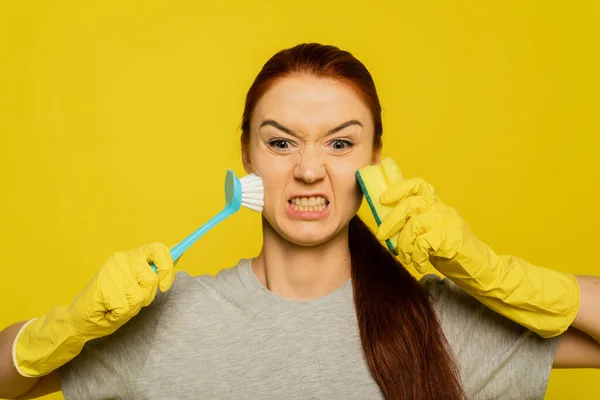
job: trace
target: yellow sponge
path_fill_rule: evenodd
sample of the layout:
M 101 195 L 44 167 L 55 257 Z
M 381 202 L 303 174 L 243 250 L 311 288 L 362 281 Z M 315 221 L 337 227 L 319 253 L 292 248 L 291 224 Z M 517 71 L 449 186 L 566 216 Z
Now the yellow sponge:
M 384 205 L 379 201 L 382 194 L 392 185 L 403 180 L 402 172 L 391 157 L 381 160 L 380 164 L 367 166 L 357 171 L 356 176 L 377 224 L 380 225 L 382 221 L 394 207 L 396 205 Z M 396 247 L 397 240 L 399 233 L 385 241 L 389 249 L 394 255 L 398 254 Z

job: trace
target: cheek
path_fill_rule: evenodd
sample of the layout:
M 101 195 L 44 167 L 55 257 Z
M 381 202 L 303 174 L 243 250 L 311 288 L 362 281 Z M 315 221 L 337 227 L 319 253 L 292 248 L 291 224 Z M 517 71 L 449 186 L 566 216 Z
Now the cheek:
M 357 208 L 357 203 L 359 203 L 362 195 L 360 188 L 356 179 L 356 172 L 359 168 L 356 163 L 335 163 L 330 165 L 329 172 L 333 185 L 333 189 L 335 193 L 336 199 L 339 203 L 348 205 L 348 207 Z
M 284 188 L 284 179 L 278 171 L 274 169 L 267 169 L 261 176 L 263 180 L 264 188 L 264 210 L 268 213 L 272 208 L 272 206 L 276 205 L 280 200 L 282 192 Z
M 293 166 L 289 161 L 281 157 L 275 157 L 270 154 L 266 154 L 263 152 L 257 152 L 253 154 L 252 163 L 253 170 L 263 179 L 265 198 L 265 212 L 269 209 L 271 204 L 275 204 L 280 200 L 286 185 L 289 180 L 292 173 Z
M 353 215 L 358 211 L 362 202 L 363 195 L 356 177 L 356 171 L 370 164 L 373 160 L 373 153 L 371 149 L 361 148 L 361 151 L 353 154 L 350 157 L 338 159 L 330 163 L 329 170 L 330 176 L 332 177 L 333 187 L 338 202 L 344 205 L 343 210 Z

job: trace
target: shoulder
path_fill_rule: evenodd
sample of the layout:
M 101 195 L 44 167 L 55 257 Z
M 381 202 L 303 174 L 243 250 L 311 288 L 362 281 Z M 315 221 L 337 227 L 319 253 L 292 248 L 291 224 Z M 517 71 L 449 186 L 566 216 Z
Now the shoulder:
M 457 308 L 474 309 L 483 307 L 484 306 L 458 286 L 448 279 L 434 274 L 429 274 L 422 277 L 419 281 L 422 287 L 429 296 L 437 312 L 449 311 L 449 309 Z
M 236 291 L 240 291 L 247 287 L 244 281 L 245 275 L 250 267 L 250 260 L 246 259 L 241 259 L 238 264 L 232 267 L 228 267 L 221 270 L 215 275 L 206 274 L 193 276 L 185 271 L 181 271 L 177 272 L 173 285 L 168 292 L 168 298 L 173 299 L 177 299 L 192 294 L 202 294 L 216 291 L 221 292 L 231 290 Z
M 255 289 L 246 282 L 250 280 L 247 276 L 250 269 L 250 260 L 242 259 L 237 265 L 222 269 L 216 274 L 191 275 L 185 271 L 180 271 L 176 273 L 175 281 L 170 289 L 164 293 L 158 293 L 156 301 L 158 303 L 156 308 L 168 310 L 168 314 L 183 315 L 205 311 L 215 310 L 215 306 L 220 307 L 225 304 L 240 303 L 247 302 L 249 294 Z M 164 310 L 160 314 L 165 315 Z
M 442 278 L 436 275 L 426 275 L 420 279 L 421 285 L 429 295 L 445 337 L 457 361 L 466 392 L 477 398 L 543 398 L 554 356 L 557 340 L 545 340 L 518 324 L 491 310 L 447 278 Z M 514 382 L 522 382 L 522 385 L 515 385 Z
M 466 293 L 450 280 L 439 276 L 434 274 L 428 274 L 420 278 L 419 282 L 426 291 L 434 300 L 438 300 L 442 297 L 449 296 L 459 296 L 457 297 L 469 296 Z

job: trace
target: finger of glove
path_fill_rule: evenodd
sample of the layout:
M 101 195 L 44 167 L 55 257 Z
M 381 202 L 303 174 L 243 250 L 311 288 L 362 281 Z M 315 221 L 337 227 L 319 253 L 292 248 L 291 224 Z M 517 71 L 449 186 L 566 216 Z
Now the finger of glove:
M 397 205 L 384 219 L 378 228 L 376 234 L 377 237 L 380 241 L 388 239 L 400 231 L 411 217 L 430 210 L 433 205 L 423 197 L 419 196 L 413 196 L 400 201 Z
M 153 302 L 159 285 L 159 277 L 153 270 L 149 268 L 144 258 L 142 258 L 132 265 L 132 271 L 135 281 L 141 292 L 143 297 L 142 302 L 142 306 L 147 306 Z
M 172 285 L 175 277 L 173 260 L 168 247 L 166 245 L 157 242 L 149 245 L 142 246 L 141 250 L 145 257 L 148 264 L 153 264 L 157 267 L 158 282 L 158 286 L 162 292 L 167 291 Z
M 412 257 L 412 261 L 415 268 L 420 274 L 425 274 L 432 265 L 430 261 L 430 255 L 441 245 L 441 235 L 434 230 L 434 231 L 426 233 L 416 238 L 413 249 Z
M 394 203 L 412 195 L 422 196 L 433 203 L 435 192 L 432 186 L 421 178 L 416 177 L 404 180 L 390 187 L 381 195 L 379 200 L 383 205 Z
M 111 265 L 112 268 L 108 268 L 100 273 L 97 283 L 99 287 L 100 296 L 106 310 L 105 317 L 108 321 L 115 323 L 123 323 L 137 313 L 143 303 L 143 294 L 131 273 L 125 256 L 121 255 L 117 255 L 113 259 L 119 259 L 117 264 Z
M 398 259 L 405 265 L 409 265 L 413 260 L 414 247 L 418 237 L 434 230 L 442 222 L 442 216 L 434 212 L 426 212 L 410 218 L 400 233 L 397 241 Z

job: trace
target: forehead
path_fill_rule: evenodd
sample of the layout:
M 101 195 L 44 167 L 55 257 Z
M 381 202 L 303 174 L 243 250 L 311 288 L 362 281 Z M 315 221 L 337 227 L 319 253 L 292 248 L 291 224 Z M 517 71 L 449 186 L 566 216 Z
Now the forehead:
M 359 120 L 365 128 L 372 127 L 372 117 L 369 109 L 354 88 L 347 84 L 336 80 L 306 76 L 295 76 L 281 79 L 274 83 L 258 102 L 254 111 L 252 125 L 258 124 L 265 119 L 274 119 L 283 124 L 300 130 L 304 129 L 308 130 L 321 127 L 328 129 L 346 121 L 354 119 Z

